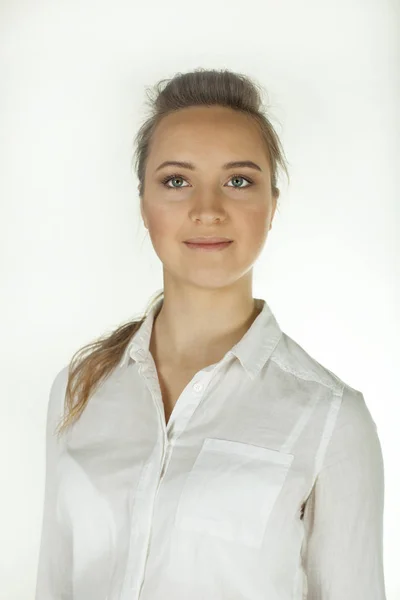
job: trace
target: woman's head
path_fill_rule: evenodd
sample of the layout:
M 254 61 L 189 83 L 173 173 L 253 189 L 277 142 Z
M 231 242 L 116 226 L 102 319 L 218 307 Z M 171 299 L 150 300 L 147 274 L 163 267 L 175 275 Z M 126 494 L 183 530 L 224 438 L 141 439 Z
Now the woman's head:
M 233 285 L 237 294 L 240 288 L 246 296 L 251 288 L 252 267 L 263 248 L 276 210 L 279 193 L 277 185 L 277 167 L 285 165 L 278 138 L 272 126 L 261 110 L 261 97 L 255 85 L 246 77 L 227 71 L 198 71 L 177 75 L 160 91 L 153 105 L 153 114 L 137 135 L 136 165 L 138 178 L 141 215 L 155 251 L 164 266 L 164 289 L 170 290 L 172 285 L 194 286 L 196 294 L 201 289 L 222 289 L 230 295 Z M 233 243 L 222 252 L 192 252 L 183 241 L 198 236 L 218 236 L 232 239 Z M 223 168 L 227 162 L 252 161 L 260 170 L 240 166 Z M 167 161 L 178 161 L 192 164 L 193 168 L 171 165 L 159 167 Z
M 279 167 L 288 173 L 283 151 L 278 136 L 264 112 L 259 87 L 248 77 L 225 70 L 221 71 L 199 69 L 193 72 L 175 75 L 163 88 L 163 80 L 156 85 L 156 96 L 150 100 L 151 113 L 140 128 L 135 139 L 135 169 L 139 184 L 140 211 L 156 252 L 169 271 L 196 278 L 196 284 L 214 286 L 227 284 L 248 271 L 264 245 L 277 206 L 279 191 L 277 184 Z M 158 294 L 148 306 L 142 318 L 123 324 L 110 334 L 96 340 L 77 351 L 71 359 L 67 386 L 64 419 L 59 428 L 60 433 L 79 418 L 95 389 L 116 367 L 132 337 L 160 296 Z M 234 241 L 219 257 L 213 252 L 213 262 L 199 261 L 193 271 L 194 253 L 183 244 L 184 239 L 205 235 L 228 237 Z M 193 162 L 194 169 L 171 166 L 156 170 L 161 163 L 170 160 Z M 260 170 L 247 167 L 223 168 L 226 162 L 248 160 L 259 166 Z M 225 269 L 228 260 L 232 269 Z

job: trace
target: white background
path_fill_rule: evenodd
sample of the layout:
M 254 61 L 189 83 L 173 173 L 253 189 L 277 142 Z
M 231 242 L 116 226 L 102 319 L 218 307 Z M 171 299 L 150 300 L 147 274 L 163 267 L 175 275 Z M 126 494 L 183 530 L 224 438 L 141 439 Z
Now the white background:
M 385 461 L 385 523 L 384 554 L 387 600 L 400 598 L 400 511 L 399 458 L 400 454 L 398 373 L 399 369 L 399 258 L 400 20 L 400 3 L 395 0 L 311 0 L 207 1 L 141 2 L 69 0 L 31 2 L 3 0 L 0 5 L 0 282 L 1 346 L 0 450 L 1 472 L 0 515 L 0 600 L 27 600 L 34 596 L 44 494 L 45 462 L 45 421 L 50 384 L 78 348 L 143 312 L 152 294 L 162 289 L 162 268 L 141 221 L 136 177 L 131 168 L 134 135 L 145 117 L 145 88 L 176 73 L 198 68 L 226 68 L 253 76 L 267 89 L 269 109 L 289 162 L 291 184 L 280 178 L 281 200 L 265 249 L 255 265 L 253 296 L 267 299 L 282 329 L 316 359 L 350 385 L 362 392 L 377 425 Z

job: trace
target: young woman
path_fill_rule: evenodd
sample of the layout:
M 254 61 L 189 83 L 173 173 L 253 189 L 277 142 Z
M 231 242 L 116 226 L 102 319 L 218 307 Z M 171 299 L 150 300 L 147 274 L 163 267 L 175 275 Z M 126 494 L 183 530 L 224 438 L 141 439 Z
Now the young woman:
M 137 169 L 141 215 L 163 269 L 163 288 L 140 320 L 134 320 L 82 349 L 54 378 L 48 404 L 45 501 L 36 594 L 36 600 L 355 600 L 385 600 L 383 550 L 384 469 L 378 431 L 362 395 L 309 355 L 302 347 L 282 331 L 267 302 L 252 294 L 253 265 L 264 247 L 280 197 L 277 186 L 278 168 L 288 171 L 279 138 L 262 108 L 260 89 L 249 77 L 230 72 L 198 70 L 173 77 L 152 100 L 152 113 L 137 134 Z

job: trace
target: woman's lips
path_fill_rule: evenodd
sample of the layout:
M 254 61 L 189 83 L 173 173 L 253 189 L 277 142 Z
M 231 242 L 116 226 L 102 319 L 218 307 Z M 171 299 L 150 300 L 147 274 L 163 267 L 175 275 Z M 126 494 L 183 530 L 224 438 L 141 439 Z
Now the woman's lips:
M 194 249 L 206 251 L 210 251 L 221 250 L 227 247 L 234 242 L 232 241 L 226 241 L 228 242 L 212 243 L 214 244 L 196 243 L 184 242 L 189 248 Z

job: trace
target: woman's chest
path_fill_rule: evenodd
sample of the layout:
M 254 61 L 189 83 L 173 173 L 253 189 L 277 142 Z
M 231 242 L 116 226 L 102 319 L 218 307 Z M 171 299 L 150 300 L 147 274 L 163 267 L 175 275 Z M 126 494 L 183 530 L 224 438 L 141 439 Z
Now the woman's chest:
M 194 377 L 201 369 L 201 367 L 188 369 L 189 368 L 167 367 L 158 366 L 157 370 L 161 394 L 163 402 L 165 415 L 166 424 L 168 424 L 169 419 L 177 401 L 187 386 Z

